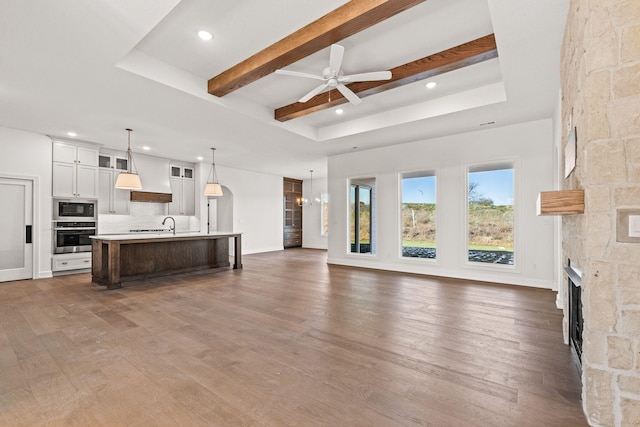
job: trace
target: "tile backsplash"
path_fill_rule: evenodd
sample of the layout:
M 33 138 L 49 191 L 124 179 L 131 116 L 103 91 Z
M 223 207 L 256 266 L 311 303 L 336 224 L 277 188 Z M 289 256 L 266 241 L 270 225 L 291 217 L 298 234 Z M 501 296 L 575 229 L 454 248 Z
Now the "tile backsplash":
M 98 222 L 98 234 L 113 234 L 128 233 L 132 230 L 151 230 L 164 229 L 169 230 L 169 222 L 162 226 L 163 219 L 168 216 L 168 204 L 162 203 L 130 202 L 129 209 L 129 215 L 123 215 L 107 214 L 99 215 Z M 177 232 L 194 231 L 200 231 L 200 222 L 195 216 L 171 215 L 175 220 Z

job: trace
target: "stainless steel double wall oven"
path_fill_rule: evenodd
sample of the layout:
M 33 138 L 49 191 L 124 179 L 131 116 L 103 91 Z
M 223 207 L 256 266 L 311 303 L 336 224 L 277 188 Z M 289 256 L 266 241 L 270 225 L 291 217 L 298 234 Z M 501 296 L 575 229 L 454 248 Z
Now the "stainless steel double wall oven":
M 86 252 L 91 252 L 91 241 L 90 236 L 96 235 L 97 227 L 97 200 L 67 199 L 53 199 L 53 253 L 56 254 Z

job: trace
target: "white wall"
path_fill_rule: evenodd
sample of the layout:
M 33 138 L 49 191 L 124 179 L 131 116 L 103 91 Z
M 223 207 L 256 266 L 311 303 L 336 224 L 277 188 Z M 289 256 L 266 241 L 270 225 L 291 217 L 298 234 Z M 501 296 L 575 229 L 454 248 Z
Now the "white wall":
M 328 245 L 328 241 L 327 236 L 321 235 L 321 202 L 319 200 L 322 193 L 327 193 L 327 178 L 313 178 L 313 193 L 311 190 L 312 185 L 309 178 L 303 181 L 303 197 L 313 204 L 303 207 L 303 247 L 317 249 L 327 249 Z
M 328 175 L 330 228 L 328 242 L 328 263 L 497 282 L 555 289 L 554 228 L 553 217 L 536 217 L 536 203 L 538 192 L 554 189 L 554 148 L 552 119 L 539 121 L 340 155 L 329 157 Z M 487 265 L 467 262 L 465 223 L 466 185 L 466 167 L 471 164 L 489 163 L 510 160 L 515 162 L 516 262 L 515 267 Z M 437 177 L 437 260 L 409 259 L 400 257 L 401 245 L 399 219 L 400 187 L 399 173 L 435 169 Z M 348 179 L 374 177 L 377 181 L 377 251 L 375 255 L 348 253 Z
M 216 164 L 216 170 L 219 183 L 230 190 L 233 194 L 233 230 L 218 230 L 222 231 L 242 232 L 242 253 L 246 254 L 279 250 L 283 250 L 283 177 L 279 176 L 245 170 L 222 167 Z M 202 219 L 201 231 L 206 231 L 207 205 L 207 199 L 203 192 L 211 165 L 203 162 L 196 165 L 196 178 L 199 183 L 196 187 L 196 211 Z
M 0 127 L 0 176 L 16 177 L 34 180 L 34 246 L 36 254 L 34 258 L 35 272 L 35 278 L 51 277 L 52 229 L 51 213 L 52 205 L 51 195 L 52 181 L 52 143 L 49 137 L 34 133 Z

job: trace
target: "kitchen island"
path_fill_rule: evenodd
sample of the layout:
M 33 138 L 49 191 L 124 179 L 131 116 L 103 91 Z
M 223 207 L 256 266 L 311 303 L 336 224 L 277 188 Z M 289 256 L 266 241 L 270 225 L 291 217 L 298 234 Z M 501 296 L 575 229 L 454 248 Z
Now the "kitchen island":
M 166 233 L 135 235 L 128 234 L 118 235 L 104 235 L 92 236 L 92 281 L 111 289 L 120 288 L 123 281 L 128 281 L 200 270 L 230 267 L 229 256 L 229 239 L 234 238 L 234 269 L 241 269 L 241 233 L 214 232 L 209 234 L 194 232 L 174 234 Z

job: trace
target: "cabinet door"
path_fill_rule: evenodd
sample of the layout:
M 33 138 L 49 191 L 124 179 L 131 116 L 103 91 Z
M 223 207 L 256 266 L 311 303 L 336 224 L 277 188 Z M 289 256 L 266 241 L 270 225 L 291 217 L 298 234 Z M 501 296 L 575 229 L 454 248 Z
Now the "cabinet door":
M 170 184 L 172 195 L 172 201 L 169 205 L 169 215 L 177 215 L 181 214 L 182 192 L 181 179 L 170 179 Z
M 113 206 L 112 204 L 113 213 L 120 214 L 129 214 L 130 190 L 121 189 L 117 189 L 114 187 L 115 183 L 115 179 L 120 172 L 115 172 L 113 176 L 114 176 L 113 184 L 111 188 L 113 192 Z
M 76 197 L 75 178 L 76 166 L 73 164 L 53 162 L 52 191 L 54 197 Z
M 77 192 L 77 197 L 84 198 L 97 198 L 98 196 L 99 181 L 98 174 L 98 168 L 93 166 L 89 166 L 77 165 L 77 181 L 76 186 Z
M 114 189 L 113 172 L 110 170 L 99 169 L 99 180 L 98 203 L 98 214 L 106 214 L 110 213 L 114 210 L 111 196 Z
M 53 142 L 53 162 L 60 162 L 72 164 L 76 164 L 76 146 L 74 145 L 61 142 Z
M 182 179 L 182 190 L 183 214 L 192 216 L 195 215 L 195 181 L 187 179 Z
M 98 166 L 98 158 L 99 154 L 97 149 L 79 146 L 77 149 L 77 163 L 81 165 L 88 166 Z

